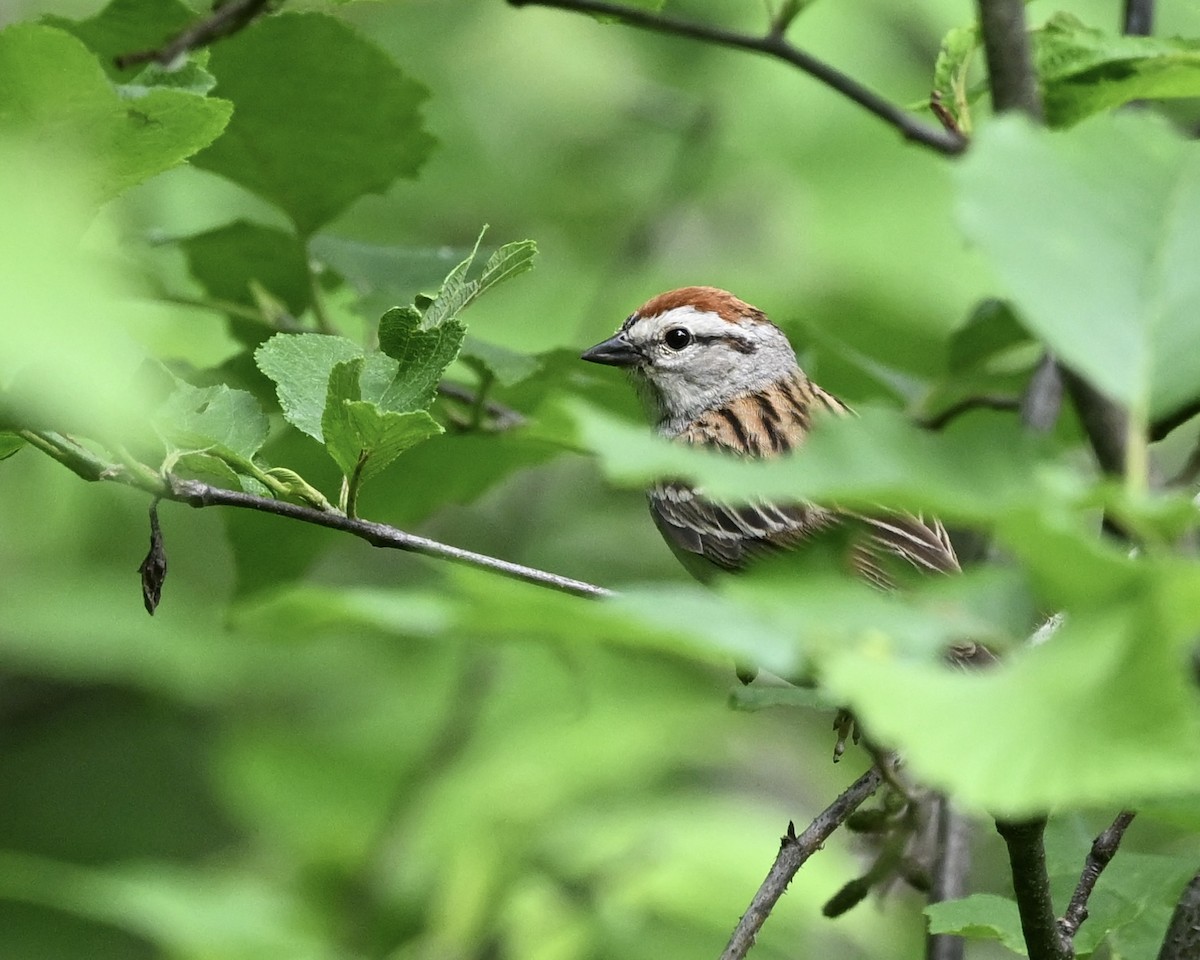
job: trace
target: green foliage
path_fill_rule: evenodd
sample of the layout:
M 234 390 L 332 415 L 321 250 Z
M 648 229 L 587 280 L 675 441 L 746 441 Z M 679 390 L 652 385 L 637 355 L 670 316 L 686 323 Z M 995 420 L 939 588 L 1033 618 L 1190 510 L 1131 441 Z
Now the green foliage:
M 7 108 L 0 116 L 0 136 L 12 139 L 43 136 L 46 129 L 52 128 L 58 141 L 78 150 L 95 151 L 95 162 L 88 167 L 87 188 L 97 204 L 109 199 L 125 189 L 171 167 L 213 141 L 228 124 L 232 107 L 227 101 L 204 97 L 183 90 L 159 88 L 147 90 L 138 96 L 122 96 L 109 81 L 98 62 L 80 41 L 57 29 L 31 24 L 16 24 L 0 33 L 0 82 L 6 91 Z
M 779 83 L 779 67 L 561 14 L 531 14 L 491 2 L 319 4 L 308 12 L 269 13 L 168 67 L 116 68 L 116 56 L 159 47 L 198 15 L 176 0 L 118 0 L 84 21 L 15 22 L 0 33 L 0 954 L 30 956 L 659 959 L 714 955 L 761 878 L 789 819 L 802 826 L 869 760 L 853 747 L 832 767 L 830 714 L 847 705 L 872 743 L 901 751 L 907 773 L 979 820 L 977 890 L 1006 890 L 988 820 L 1051 811 L 1047 857 L 1060 910 L 1098 822 L 1133 803 L 1144 809 L 1097 887 L 1076 952 L 1150 960 L 1182 883 L 1194 873 L 1200 797 L 1200 566 L 1185 545 L 1196 537 L 1195 480 L 1149 489 L 1187 465 L 1195 423 L 1151 445 L 1145 428 L 1200 401 L 1195 147 L 1152 115 L 1104 115 L 1129 100 L 1196 96 L 1196 42 L 1113 36 L 1059 13 L 1033 32 L 1051 133 L 977 108 L 979 36 L 974 26 L 950 31 L 932 68 L 944 105 L 973 138 L 965 158 L 949 162 L 882 136 L 875 121 L 818 85 Z M 717 282 L 763 306 L 789 331 L 807 372 L 859 412 L 819 423 L 796 459 L 756 465 L 683 448 L 652 437 L 619 373 L 578 360 L 650 294 L 685 282 Z M 994 547 L 958 577 L 914 578 L 883 594 L 842 573 L 845 531 L 712 586 L 692 583 L 676 565 L 645 515 L 642 487 L 665 476 L 697 483 L 710 495 L 933 513 Z M 146 550 L 145 508 L 166 475 L 341 513 L 619 589 L 603 603 L 494 575 L 367 547 L 327 528 L 241 509 L 158 508 L 170 571 L 155 619 L 145 617 L 133 569 Z M 755 955 L 919 956 L 916 907 L 897 899 L 836 926 L 819 916 L 831 892 L 864 875 L 839 835 L 805 866 L 762 933 Z M 1082 428 L 1070 414 L 1046 435 L 1031 436 L 1008 409 L 1047 349 L 1133 413 L 1127 482 L 1090 467 Z M 928 87 L 929 65 L 895 55 L 960 13 L 928 0 L 863 32 L 860 17 L 840 4 L 803 11 L 835 63 L 871 62 L 880 91 Z M 983 892 L 928 909 L 931 929 L 1023 948 L 1014 903 Z M 518 286 L 503 282 L 528 271 L 532 240 L 484 248 L 481 221 L 539 240 L 547 264 Z M 1002 661 L 987 670 L 948 668 L 945 649 L 970 640 Z M 934 432 L 913 423 L 983 395 L 990 402 Z M 731 662 L 756 664 L 773 676 L 735 685 Z M 1102 512 L 1138 540 L 1138 553 L 1100 529 Z M 1051 611 L 1064 623 L 1028 643 Z
M 364 194 L 382 192 L 399 177 L 415 177 L 428 156 L 434 142 L 423 126 L 419 108 L 428 95 L 422 86 L 406 76 L 383 51 L 334 18 L 316 14 L 285 14 L 265 19 L 213 48 L 209 68 L 218 79 L 217 94 L 233 102 L 236 109 L 227 134 L 195 158 L 195 164 L 231 179 L 277 205 L 292 220 L 301 236 L 308 236 Z
M 1027 953 L 1024 942 L 1016 903 L 1010 899 L 992 894 L 975 894 L 963 899 L 932 904 L 924 909 L 929 919 L 929 931 L 936 934 L 954 934 L 975 939 L 996 939 L 1013 952 L 1023 955 Z
M 963 222 L 970 236 L 987 254 L 1025 320 L 1064 361 L 1093 380 L 1098 388 L 1143 416 L 1159 417 L 1195 399 L 1200 378 L 1200 333 L 1193 319 L 1200 310 L 1200 284 L 1186 265 L 1200 242 L 1200 161 L 1193 147 L 1152 116 L 1123 115 L 1098 119 L 1066 135 L 1051 135 L 1014 118 L 996 122 L 983 132 L 960 171 Z M 1030 205 L 1012 203 L 1016 195 L 1028 196 Z

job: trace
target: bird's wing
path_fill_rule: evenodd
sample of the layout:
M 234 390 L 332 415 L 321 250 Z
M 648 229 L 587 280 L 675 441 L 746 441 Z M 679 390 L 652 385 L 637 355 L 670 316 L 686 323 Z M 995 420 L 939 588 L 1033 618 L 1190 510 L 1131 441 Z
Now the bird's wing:
M 710 500 L 686 485 L 677 483 L 661 483 L 648 492 L 650 510 L 657 527 L 672 549 L 701 556 L 725 569 L 739 569 L 756 556 L 793 546 L 815 532 L 835 522 L 834 514 L 817 506 L 800 502 L 783 505 L 766 503 L 728 504 Z

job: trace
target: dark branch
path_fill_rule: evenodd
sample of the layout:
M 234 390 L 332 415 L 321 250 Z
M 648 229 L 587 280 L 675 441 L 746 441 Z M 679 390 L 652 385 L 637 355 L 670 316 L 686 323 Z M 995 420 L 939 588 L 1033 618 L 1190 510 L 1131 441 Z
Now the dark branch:
M 895 128 L 908 140 L 925 145 L 945 155 L 957 155 L 965 149 L 967 141 L 958 133 L 924 122 L 835 68 L 789 43 L 782 35 L 779 21 L 763 36 L 739 33 L 599 0 L 508 0 L 514 7 L 541 6 L 604 16 L 626 24 L 655 32 L 689 38 L 716 45 L 758 53 L 787 62 L 838 92 Z
M 1029 960 L 1068 960 L 1071 955 L 1069 941 L 1063 941 L 1054 913 L 1046 864 L 1043 837 L 1046 822 L 1045 818 L 1026 821 L 996 820 L 997 829 L 1007 845 L 1015 897 L 1018 907 Z
M 967 883 L 971 863 L 970 840 L 970 822 L 954 809 L 949 798 L 943 795 L 936 798 L 935 816 L 937 829 L 937 855 L 934 863 L 933 882 L 928 898 L 928 903 L 937 903 L 961 898 L 966 895 Z M 925 960 L 962 960 L 965 953 L 965 941 L 963 937 L 944 934 L 927 934 Z
M 951 422 L 967 412 L 979 409 L 986 409 L 1000 411 L 1017 411 L 1021 403 L 1016 397 L 1000 395 L 978 395 L 964 398 L 933 415 L 920 421 L 921 426 L 928 430 L 937 431 L 943 429 Z
M 1063 937 L 1068 941 L 1073 940 L 1080 926 L 1088 917 L 1087 902 L 1101 874 L 1115 855 L 1125 832 L 1135 816 L 1133 811 L 1123 811 L 1106 830 L 1094 839 L 1078 883 L 1065 914 L 1058 922 Z
M 977 0 L 981 33 L 986 58 L 992 103 L 995 112 L 1019 111 L 1040 122 L 1043 115 L 1042 103 L 1033 66 L 1023 0 Z
M 1057 422 L 1061 412 L 1063 392 L 1063 377 L 1062 372 L 1052 354 L 1046 353 L 1042 357 L 1027 386 L 1020 403 L 1021 420 L 1028 429 L 1042 433 L 1051 431 Z
M 795 834 L 793 824 L 789 823 L 787 834 L 782 838 L 779 852 L 766 877 L 734 931 L 720 960 L 742 960 L 753 945 L 756 936 L 797 871 L 824 843 L 837 827 L 880 786 L 882 778 L 877 768 L 872 766 L 848 788 L 799 835 Z
M 1069 370 L 1064 370 L 1064 377 L 1067 390 L 1100 466 L 1105 473 L 1120 476 L 1125 470 L 1128 430 L 1128 416 L 1124 409 L 1103 395 L 1085 379 Z
M 1197 873 L 1185 888 L 1177 904 L 1170 922 L 1161 948 L 1156 960 L 1191 960 L 1200 955 L 1200 873 Z
M 339 511 L 299 505 L 283 500 L 222 488 L 169 474 L 163 475 L 141 464 L 107 464 L 84 447 L 59 435 L 22 430 L 21 436 L 86 480 L 106 480 L 118 482 L 143 490 L 159 498 L 184 503 L 196 507 L 226 506 L 254 510 L 349 533 L 377 547 L 396 549 L 451 561 L 579 596 L 598 598 L 612 596 L 613 591 L 585 582 L 481 554 L 408 533 L 388 525 L 349 517 Z
M 1188 404 L 1153 422 L 1150 427 L 1149 435 L 1151 442 L 1156 442 L 1164 438 L 1175 429 L 1200 414 L 1200 400 Z
M 1152 32 L 1154 9 L 1154 0 L 1126 0 L 1125 4 L 1123 29 L 1125 34 L 1136 36 L 1149 36 Z
M 121 55 L 115 58 L 116 66 L 121 69 L 153 61 L 163 66 L 168 66 L 191 50 L 208 45 L 216 40 L 233 34 L 245 27 L 262 13 L 273 0 L 231 0 L 215 8 L 211 15 L 193 24 L 159 48 Z

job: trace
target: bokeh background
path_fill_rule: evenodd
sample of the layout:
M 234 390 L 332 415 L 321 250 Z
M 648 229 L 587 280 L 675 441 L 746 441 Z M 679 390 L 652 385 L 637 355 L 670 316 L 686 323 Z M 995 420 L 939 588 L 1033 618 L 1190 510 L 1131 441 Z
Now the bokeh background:
M 170 569 L 162 606 L 153 620 L 142 609 L 135 569 L 146 548 L 145 496 L 111 485 L 85 483 L 29 449 L 0 465 L 0 957 L 221 958 L 389 957 L 404 960 L 715 957 L 766 870 L 789 819 L 803 825 L 867 764 L 859 752 L 833 767 L 827 715 L 730 710 L 731 673 L 623 645 L 573 644 L 531 628 L 499 642 L 446 631 L 436 599 L 445 568 L 273 518 L 163 505 Z M 525 353 L 589 346 L 655 292 L 693 282 L 725 286 L 764 308 L 792 334 L 814 376 L 852 401 L 921 395 L 946 367 L 946 341 L 990 284 L 956 227 L 947 161 L 914 146 L 814 81 L 779 64 L 545 9 L 516 10 L 497 0 L 383 0 L 335 8 L 432 91 L 424 116 L 439 145 L 420 177 L 356 203 L 319 242 L 409 266 L 394 278 L 397 303 L 446 271 L 488 222 L 490 241 L 537 240 L 538 269 L 485 298 L 468 316 L 472 334 Z M 684 577 L 652 528 L 639 493 L 608 490 L 591 461 L 531 436 L 451 434 L 415 450 L 363 495 L 361 514 L 473 549 L 609 586 Z M 940 36 L 973 17 L 969 2 L 820 2 L 801 16 L 793 40 L 901 103 L 925 99 Z M 866 863 L 861 845 L 840 836 L 804 868 L 762 935 L 755 957 L 906 958 L 922 950 L 921 900 L 901 889 L 828 922 L 818 907 Z M 282 214 L 219 177 L 185 165 L 129 191 L 107 206 L 92 232 L 188 285 L 184 254 L 167 241 L 242 219 L 281 225 Z M 129 328 L 154 351 L 203 368 L 239 350 L 217 313 L 161 308 L 148 296 L 129 300 Z M 337 479 L 315 443 L 281 433 L 267 452 L 333 494 Z M 766 15 L 757 3 L 673 4 L 680 13 L 756 30 Z M 7 0 L 0 25 L 48 14 L 88 17 L 100 3 Z M 1034 21 L 1062 8 L 1105 28 L 1119 21 L 1118 3 L 1033 4 Z M 1002 891 L 995 838 L 979 824 L 977 888 Z M 626 403 L 611 371 L 554 368 L 564 390 L 585 382 Z M 1100 821 L 1076 817 L 1056 824 L 1053 845 L 1072 857 Z M 1197 8 L 1163 5 L 1160 33 L 1200 33 Z M 372 612 L 370 587 L 410 588 L 406 609 Z M 984 944 L 971 957 L 1007 955 Z

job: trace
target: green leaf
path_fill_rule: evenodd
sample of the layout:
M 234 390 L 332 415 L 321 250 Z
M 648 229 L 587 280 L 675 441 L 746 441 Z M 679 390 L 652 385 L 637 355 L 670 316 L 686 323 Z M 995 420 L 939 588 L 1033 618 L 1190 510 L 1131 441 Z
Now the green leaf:
M 462 347 L 461 354 L 462 359 L 483 369 L 503 387 L 515 386 L 538 372 L 541 366 L 540 358 L 532 355 L 518 352 L 468 335 Z
M 962 218 L 967 234 L 985 252 L 1026 323 L 1063 360 L 1115 400 L 1153 417 L 1180 407 L 1200 393 L 1200 271 L 1194 270 L 1194 253 L 1200 246 L 1200 151 L 1154 118 L 1140 113 L 1096 119 L 1067 133 L 1049 133 L 1015 116 L 998 119 L 979 135 L 957 172 Z
M 144 72 L 143 66 L 136 66 L 121 70 L 114 61 L 120 55 L 157 48 L 189 26 L 196 20 L 196 13 L 179 0 L 112 0 L 100 12 L 88 19 L 75 21 L 53 15 L 43 18 L 43 22 L 73 34 L 97 55 L 100 63 L 111 76 L 126 78 L 139 71 Z
M 481 232 L 472 253 L 455 267 L 446 278 L 438 295 L 425 310 L 422 322 L 422 328 L 435 328 L 456 318 L 472 302 L 492 287 L 532 269 L 537 246 L 531 239 L 504 244 L 488 259 L 480 276 L 473 281 L 466 278 L 485 233 Z
M 1072 15 L 1059 12 L 1033 33 L 1035 65 L 1042 85 L 1047 123 L 1055 127 L 1067 127 L 1089 116 L 1140 99 L 1190 98 L 1200 96 L 1200 42 L 1185 39 L 1116 35 L 1092 28 Z
M 186 255 L 191 272 L 212 298 L 254 308 L 259 305 L 253 289 L 254 284 L 284 303 L 293 317 L 299 317 L 311 304 L 311 289 L 304 245 L 295 235 L 282 230 L 245 221 L 236 222 L 176 241 Z
M 323 233 L 312 237 L 309 248 L 315 257 L 332 267 L 348 281 L 358 295 L 364 315 L 379 316 L 397 304 L 412 303 L 422 291 L 437 289 L 449 271 L 471 251 L 456 247 L 417 247 L 380 244 Z
M 119 97 L 93 54 L 76 38 L 60 30 L 33 24 L 16 24 L 0 33 L 0 86 L 5 92 L 5 109 L 0 115 L 0 135 L 45 136 L 50 129 L 59 148 L 89 152 L 91 185 L 96 202 L 106 201 L 126 188 L 174 166 L 214 140 L 229 121 L 232 104 L 180 91 L 158 88 L 132 99 Z
M 666 476 L 694 481 L 715 498 L 741 502 L 756 498 L 788 502 L 802 499 L 876 510 L 881 503 L 990 523 L 1007 513 L 1021 513 L 1037 502 L 1040 489 L 1054 489 L 1059 496 L 1078 496 L 1082 488 L 1065 473 L 1043 463 L 1036 472 L 1040 442 L 1013 425 L 995 421 L 985 430 L 952 428 L 935 435 L 917 428 L 898 412 L 867 407 L 856 417 L 826 417 L 806 442 L 802 456 L 769 461 L 745 461 L 667 441 L 652 435 L 649 429 L 612 418 L 608 414 L 576 402 L 565 405 L 576 423 L 584 447 L 600 455 L 603 468 L 611 480 L 638 488 Z
M 251 394 L 222 385 L 200 388 L 181 382 L 155 415 L 155 424 L 160 434 L 175 448 L 200 450 L 214 448 L 229 452 L 244 460 L 251 460 L 266 439 L 269 429 L 268 421 L 257 401 Z
M 431 403 L 443 373 L 457 356 L 466 335 L 465 327 L 453 320 L 448 320 L 431 329 L 423 327 L 420 313 L 412 307 L 390 309 L 380 320 L 379 339 L 381 351 L 398 361 L 399 367 L 393 379 L 378 400 L 380 406 L 388 410 L 401 412 L 425 408 Z
M 323 442 L 322 419 L 328 394 L 330 375 L 335 365 L 363 356 L 362 348 L 346 338 L 317 334 L 277 334 L 258 347 L 255 353 L 255 360 L 260 370 L 274 382 L 284 417 L 304 433 Z
M 416 177 L 434 143 L 423 127 L 419 108 L 428 95 L 424 87 L 407 77 L 384 51 L 339 20 L 317 13 L 287 13 L 259 20 L 213 47 L 209 68 L 218 79 L 217 92 L 233 101 L 237 109 L 225 135 L 194 159 L 194 164 L 229 178 L 279 206 L 306 237 L 365 194 L 384 192 L 398 177 Z
M 931 934 L 953 934 L 975 939 L 996 939 L 1013 952 L 1023 955 L 1027 953 L 1017 905 L 1013 900 L 992 894 L 980 893 L 961 899 L 930 904 L 923 910 L 928 918 L 928 929 Z
M 329 378 L 328 397 L 322 422 L 322 428 L 327 449 L 346 477 L 357 473 L 361 483 L 379 473 L 408 448 L 442 432 L 440 425 L 425 411 L 395 412 L 382 409 L 373 402 L 360 399 L 359 381 L 364 363 L 362 358 L 335 364 Z
M 1173 796 L 1200 789 L 1200 712 L 1190 680 L 1181 666 L 1185 649 L 1200 626 L 1194 600 L 1200 587 L 1200 572 L 1193 566 L 1144 566 L 1133 596 L 1097 611 L 1074 611 L 1051 638 L 1039 646 L 1010 653 L 1002 666 L 970 674 L 848 652 L 823 659 L 821 677 L 833 694 L 852 707 L 871 737 L 900 749 L 918 780 L 952 793 L 965 806 L 1003 816 L 1025 816 L 1066 806 L 1137 804 L 1140 799 Z
M 0 431 L 0 460 L 6 459 L 12 456 L 22 448 L 25 444 L 25 440 L 14 433 L 8 432 Z
M 978 26 L 952 28 L 943 38 L 935 63 L 932 90 L 941 95 L 943 104 L 955 119 L 964 133 L 969 133 L 972 129 L 969 106 L 971 98 L 968 87 L 968 75 L 974 54 L 980 43 Z

